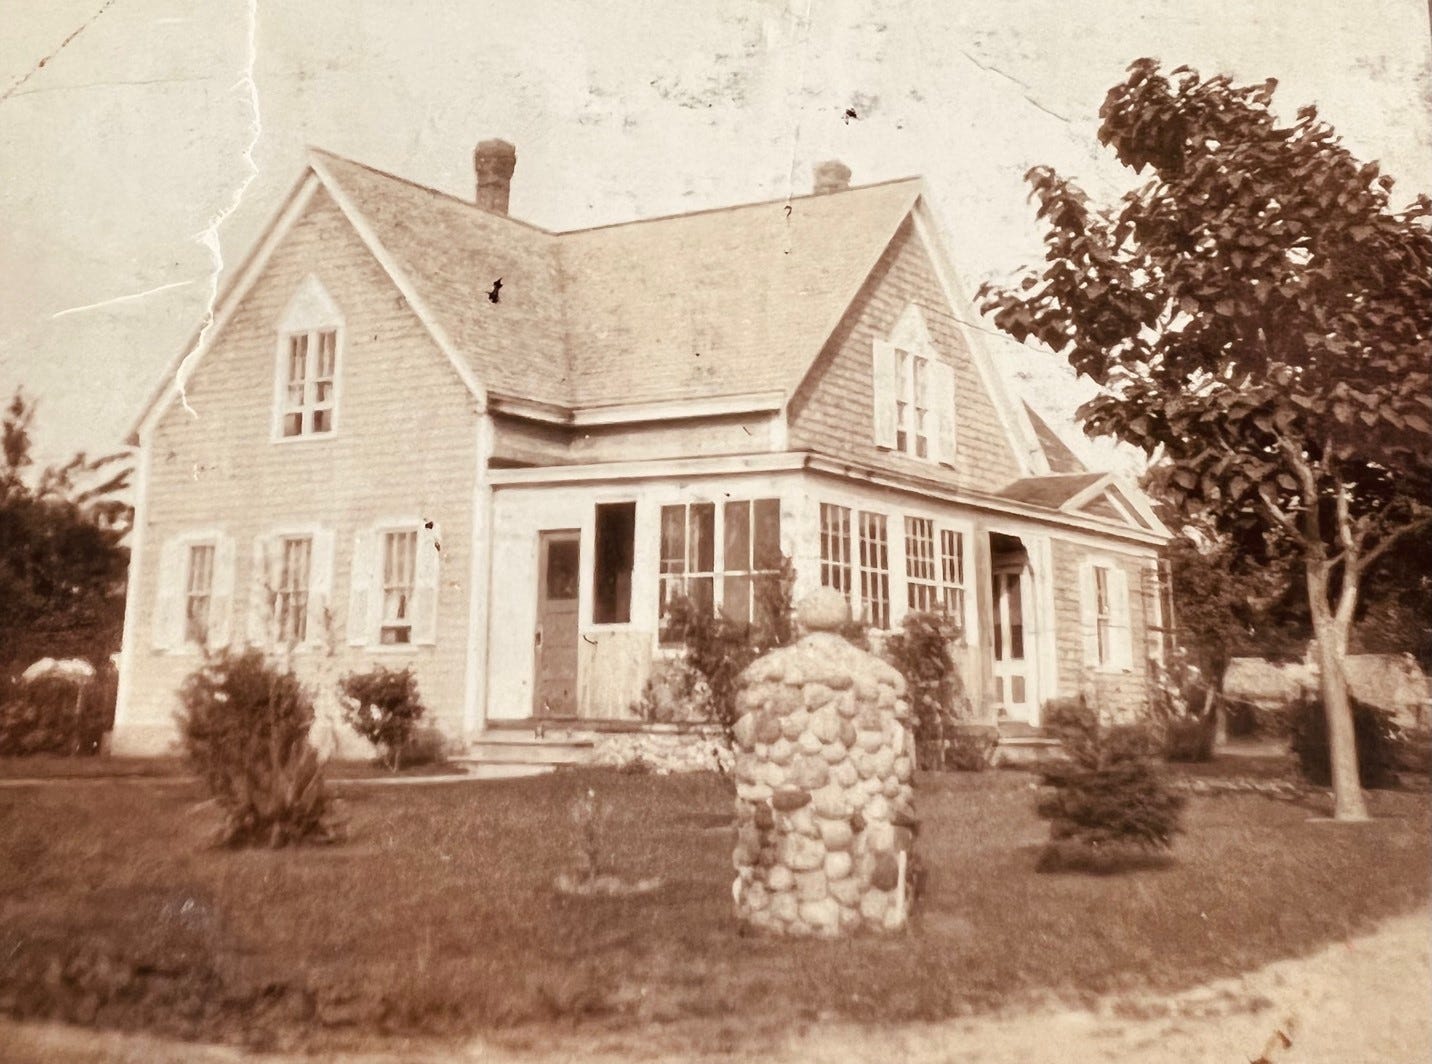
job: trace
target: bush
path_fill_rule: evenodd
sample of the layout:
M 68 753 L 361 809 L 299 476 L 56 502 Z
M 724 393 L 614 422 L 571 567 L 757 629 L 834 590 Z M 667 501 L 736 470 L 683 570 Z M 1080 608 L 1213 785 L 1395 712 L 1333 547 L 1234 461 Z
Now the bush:
M 259 650 L 250 648 L 241 652 L 224 651 L 207 657 L 201 668 L 187 678 L 180 693 L 184 707 L 178 717 L 185 754 L 225 817 L 218 842 L 230 846 L 264 844 L 276 847 L 307 841 L 332 841 L 335 835 L 318 757 L 308 738 L 314 715 L 312 700 L 291 670 L 269 662 Z
M 44 753 L 71 756 L 92 755 L 99 752 L 103 735 L 112 728 L 117 684 L 116 670 L 106 661 L 89 683 L 78 686 L 72 681 L 53 677 L 40 677 L 28 682 L 8 677 L 0 678 L 0 756 L 22 756 Z
M 918 768 L 939 769 L 958 767 L 951 758 L 950 749 L 958 716 L 956 709 L 963 699 L 963 685 L 950 651 L 951 644 L 962 635 L 959 626 L 944 611 L 930 612 L 912 611 L 905 616 L 901 629 L 886 640 L 885 652 L 890 661 L 906 680 L 907 694 L 915 720 L 914 733 Z M 972 763 L 972 751 L 962 750 L 959 759 L 964 764 Z
M 1041 871 L 1072 864 L 1094 864 L 1123 858 L 1131 851 L 1167 851 L 1180 827 L 1185 798 L 1170 791 L 1157 758 L 1161 748 L 1158 735 L 1145 725 L 1105 725 L 1097 711 L 1081 699 L 1051 703 L 1046 709 L 1049 727 L 1060 739 L 1071 761 L 1044 770 L 1045 789 L 1035 807 L 1039 817 L 1050 821 L 1050 839 L 1040 859 Z
M 961 771 L 983 771 L 992 765 L 995 752 L 999 743 L 998 725 L 960 723 L 947 735 L 944 766 Z
M 1367 704 L 1349 696 L 1352 707 L 1359 776 L 1362 787 L 1372 790 L 1397 786 L 1396 769 L 1399 739 L 1399 730 L 1390 713 Z M 1289 715 L 1291 750 L 1298 758 L 1301 773 L 1308 782 L 1321 787 L 1331 786 L 1331 774 L 1326 715 L 1321 696 L 1306 694 L 1290 707 Z
M 426 711 L 419 694 L 416 679 L 410 666 L 398 671 L 379 666 L 364 672 L 345 675 L 339 685 L 343 703 L 343 720 L 356 732 L 381 750 L 384 763 L 395 772 L 400 768 L 402 759 L 411 746 L 417 725 Z

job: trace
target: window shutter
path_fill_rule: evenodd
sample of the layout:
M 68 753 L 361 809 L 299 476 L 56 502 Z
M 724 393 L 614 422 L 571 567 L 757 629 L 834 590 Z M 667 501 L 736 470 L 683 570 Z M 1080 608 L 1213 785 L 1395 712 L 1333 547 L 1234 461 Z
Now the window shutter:
M 329 637 L 328 625 L 332 619 L 332 601 L 335 535 L 330 529 L 318 529 L 313 533 L 310 560 L 308 607 L 306 641 L 313 645 L 326 645 Z
M 354 536 L 351 560 L 350 591 L 347 619 L 347 641 L 350 646 L 364 646 L 370 641 L 372 628 L 369 606 L 370 590 L 374 576 L 373 542 L 377 537 L 369 530 L 359 530 Z
M 1110 570 L 1111 624 L 1111 664 L 1126 670 L 1132 668 L 1132 637 L 1127 571 L 1121 567 L 1114 566 Z
M 235 540 L 230 536 L 220 534 L 215 544 L 208 640 L 210 647 L 217 648 L 227 646 L 231 636 L 235 574 Z
M 424 526 L 418 529 L 414 578 L 414 591 L 412 640 L 414 644 L 433 645 L 436 641 L 438 594 L 440 576 L 441 544 L 438 526 Z
M 930 369 L 930 379 L 933 395 L 932 411 L 935 419 L 934 440 L 934 455 L 937 461 L 949 465 L 954 463 L 956 446 L 955 395 L 955 380 L 953 366 L 941 361 L 933 360 L 929 363 Z
M 276 583 L 275 562 L 268 538 L 262 534 L 254 537 L 251 560 L 249 604 L 247 620 L 248 642 L 256 646 L 268 646 L 273 640 L 273 608 Z
M 1086 667 L 1098 667 L 1099 663 L 1097 612 L 1097 588 L 1093 565 L 1084 561 L 1080 566 L 1079 575 L 1080 597 L 1080 627 L 1083 644 L 1083 656 Z
M 896 361 L 896 350 L 893 344 L 878 339 L 874 342 L 873 359 L 873 412 L 874 442 L 876 446 L 893 449 L 897 443 L 896 403 L 897 398 Z
M 180 645 L 175 639 L 175 632 L 181 624 L 180 593 L 185 576 L 184 542 L 177 538 L 171 538 L 161 547 L 155 581 L 156 591 L 155 609 L 152 621 L 152 634 L 154 648 L 162 650 L 174 649 Z

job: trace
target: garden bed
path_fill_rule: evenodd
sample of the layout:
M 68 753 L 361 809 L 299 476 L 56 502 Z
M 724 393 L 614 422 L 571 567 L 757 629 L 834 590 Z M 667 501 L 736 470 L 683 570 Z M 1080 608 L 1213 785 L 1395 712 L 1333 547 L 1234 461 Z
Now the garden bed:
M 918 796 L 928 883 L 908 935 L 833 941 L 779 941 L 739 936 L 731 914 L 731 839 L 718 825 L 733 808 L 729 783 L 714 774 L 666 778 L 579 769 L 544 777 L 423 787 L 342 789 L 346 844 L 285 851 L 220 851 L 204 848 L 212 814 L 195 784 L 131 781 L 0 790 L 0 1012 L 190 1036 L 336 1049 L 384 1035 L 450 1036 L 504 1030 L 516 1040 L 555 1022 L 621 1027 L 739 1016 L 738 1039 L 765 1039 L 822 1016 L 894 1021 L 945 1018 L 1054 996 L 1079 1003 L 1105 991 L 1169 991 L 1312 950 L 1424 903 L 1429 895 L 1429 800 L 1425 792 L 1372 793 L 1373 823 L 1355 826 L 1312 823 L 1305 807 L 1247 794 L 1192 800 L 1171 866 L 1119 876 L 1039 875 L 1033 869 L 1047 828 L 1033 816 L 1033 777 L 1015 772 L 923 777 Z M 661 878 L 660 889 L 631 897 L 574 897 L 552 887 L 575 862 L 570 803 L 592 787 L 609 809 L 602 835 L 612 870 L 625 878 Z

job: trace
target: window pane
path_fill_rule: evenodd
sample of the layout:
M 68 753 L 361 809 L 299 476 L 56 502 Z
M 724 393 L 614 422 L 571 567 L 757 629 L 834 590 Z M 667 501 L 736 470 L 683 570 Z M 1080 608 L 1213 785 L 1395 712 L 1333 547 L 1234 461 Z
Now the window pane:
M 1014 704 L 1022 704 L 1026 701 L 1025 692 L 1025 678 L 1021 675 L 1015 675 L 1010 678 L 1010 701 Z
M 283 424 L 283 436 L 288 437 L 300 435 L 302 430 L 302 413 L 292 413 L 284 415 Z
M 301 386 L 306 378 L 307 338 L 306 334 L 290 336 L 288 384 L 300 386 L 301 397 Z
M 552 540 L 548 542 L 547 566 L 545 577 L 546 597 L 550 600 L 572 600 L 577 598 L 579 563 L 579 544 L 576 539 L 568 540 Z
M 711 615 L 714 611 L 714 577 L 707 576 L 688 579 L 686 593 L 698 611 L 704 615 Z
M 691 504 L 688 528 L 689 535 L 688 552 L 691 571 L 709 573 L 714 570 L 714 521 L 715 507 L 713 503 Z
M 331 431 L 331 410 L 320 409 L 313 412 L 312 432 L 317 433 L 326 433 Z
M 749 622 L 752 616 L 751 605 L 752 588 L 751 577 L 743 575 L 735 576 L 729 575 L 723 578 L 723 593 L 722 614 L 732 620 L 742 622 Z
M 593 622 L 600 624 L 630 622 L 632 564 L 634 550 L 635 502 L 620 503 L 598 504 L 595 508 L 595 560 Z
M 325 331 L 319 334 L 317 377 L 331 379 L 334 375 L 336 359 L 336 333 L 332 331 Z
M 662 574 L 670 573 L 683 573 L 686 568 L 686 547 L 685 543 L 686 521 L 686 507 L 682 505 L 661 507 L 660 565 L 659 570 Z
M 754 502 L 754 568 L 758 570 L 778 570 L 781 564 L 780 499 L 759 499 Z
M 751 570 L 750 503 L 745 501 L 727 502 L 724 507 L 724 567 L 727 572 L 737 571 L 744 572 Z

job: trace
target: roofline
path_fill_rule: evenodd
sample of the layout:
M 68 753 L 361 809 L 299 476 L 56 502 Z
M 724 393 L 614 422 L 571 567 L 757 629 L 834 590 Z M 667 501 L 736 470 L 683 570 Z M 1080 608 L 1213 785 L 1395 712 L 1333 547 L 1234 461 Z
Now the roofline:
M 201 326 L 192 333 L 188 342 L 170 361 L 124 438 L 130 446 L 139 445 L 142 436 L 181 390 L 180 375 L 191 356 L 196 364 L 205 355 L 265 266 L 278 244 L 306 209 L 322 180 L 306 165 L 285 196 L 279 209 L 246 254 L 238 268 L 228 279 L 211 304 L 212 315 L 207 326 Z
M 572 407 L 506 394 L 489 394 L 489 409 L 493 412 L 529 420 L 576 427 L 630 424 L 645 422 L 680 420 L 779 411 L 784 401 L 784 392 L 768 391 L 696 398 L 687 400 L 667 400 L 635 403 L 601 404 Z

